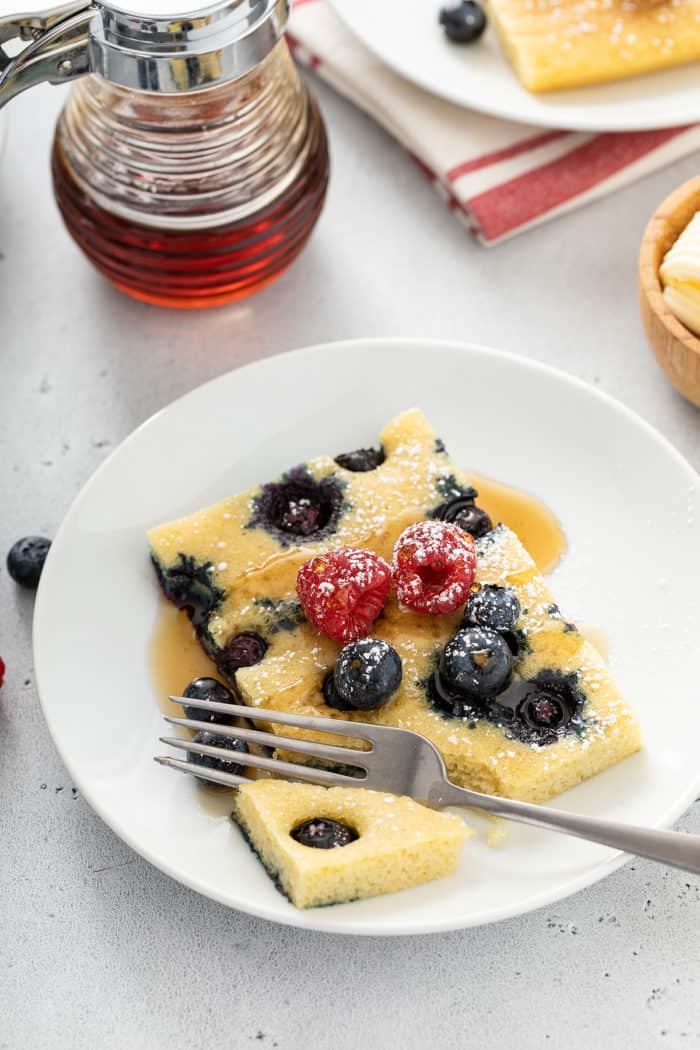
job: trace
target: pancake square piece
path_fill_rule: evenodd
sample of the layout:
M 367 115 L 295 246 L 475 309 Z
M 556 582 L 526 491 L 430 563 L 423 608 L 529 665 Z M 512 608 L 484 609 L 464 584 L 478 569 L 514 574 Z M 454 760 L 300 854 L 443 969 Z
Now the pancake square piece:
M 263 779 L 238 787 L 232 815 L 273 880 L 296 907 L 306 908 L 350 901 L 409 888 L 448 875 L 456 869 L 463 843 L 472 833 L 458 816 L 436 812 L 406 798 L 364 789 L 333 788 Z M 297 842 L 291 833 L 302 823 L 322 819 L 336 821 L 356 836 L 349 844 L 332 848 L 317 848 Z
M 700 60 L 700 0 L 550 0 L 488 0 L 488 12 L 506 53 L 523 86 L 533 93 L 580 87 L 629 77 Z

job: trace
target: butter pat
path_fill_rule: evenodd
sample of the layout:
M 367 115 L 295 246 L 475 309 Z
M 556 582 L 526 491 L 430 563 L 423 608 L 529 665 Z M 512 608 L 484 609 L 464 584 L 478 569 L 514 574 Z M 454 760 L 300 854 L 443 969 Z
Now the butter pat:
M 683 325 L 696 335 L 700 336 L 700 212 L 698 212 L 665 255 L 659 271 L 664 290 L 663 295 L 670 310 Z

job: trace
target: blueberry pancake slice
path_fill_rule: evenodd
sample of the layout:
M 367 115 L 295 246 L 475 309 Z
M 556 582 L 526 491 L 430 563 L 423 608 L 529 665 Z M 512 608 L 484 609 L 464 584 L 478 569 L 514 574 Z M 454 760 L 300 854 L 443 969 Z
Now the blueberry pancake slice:
M 311 460 L 274 482 L 256 487 L 190 516 L 155 529 L 149 534 L 153 559 L 167 597 L 189 614 L 203 645 L 242 702 L 258 707 L 354 719 L 412 729 L 429 738 L 443 754 L 450 777 L 459 785 L 518 799 L 544 801 L 621 760 L 641 747 L 638 724 L 596 651 L 562 615 L 542 576 L 516 535 L 481 512 L 467 476 L 456 468 L 422 413 L 414 410 L 396 418 L 381 433 L 378 448 Z M 430 518 L 470 532 L 476 544 L 476 579 L 465 605 L 446 615 L 427 615 L 405 608 L 390 596 L 363 649 L 347 658 L 340 643 L 319 632 L 305 617 L 296 592 L 298 570 L 313 557 L 339 547 L 364 547 L 389 562 L 396 539 L 406 528 Z
M 409 888 L 450 874 L 457 866 L 462 845 L 472 833 L 458 816 L 435 812 L 410 799 L 364 789 L 332 788 L 270 780 L 257 780 L 236 789 L 232 816 L 280 890 L 300 909 L 350 901 Z

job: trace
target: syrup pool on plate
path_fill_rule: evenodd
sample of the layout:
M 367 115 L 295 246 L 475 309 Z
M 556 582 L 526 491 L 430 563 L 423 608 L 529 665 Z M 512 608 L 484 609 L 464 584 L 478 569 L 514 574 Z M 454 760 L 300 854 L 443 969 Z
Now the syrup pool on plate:
M 218 677 L 217 668 L 200 647 L 193 628 L 187 615 L 162 599 L 150 644 L 149 667 L 156 698 L 164 713 L 177 717 L 183 717 L 182 708 L 168 699 L 170 695 L 181 695 L 188 683 L 198 677 Z M 230 798 L 231 790 L 225 787 L 209 785 L 199 782 L 196 794 L 199 803 L 208 815 L 217 819 L 228 818 L 231 808 Z M 167 727 L 168 732 L 182 736 L 195 735 L 190 731 L 173 726 Z M 247 775 L 255 776 L 255 771 L 250 770 Z
M 150 645 L 149 663 L 150 675 L 156 697 L 164 713 L 182 718 L 182 708 L 168 699 L 169 695 L 180 695 L 192 679 L 200 677 L 218 677 L 218 671 L 214 663 L 206 655 L 200 646 L 191 623 L 185 612 L 162 599 Z
M 552 572 L 559 562 L 567 547 L 566 537 L 556 516 L 545 503 L 527 492 L 473 473 L 470 478 L 478 492 L 477 502 L 489 515 L 494 524 L 503 523 L 515 532 L 532 557 L 541 573 L 546 574 Z

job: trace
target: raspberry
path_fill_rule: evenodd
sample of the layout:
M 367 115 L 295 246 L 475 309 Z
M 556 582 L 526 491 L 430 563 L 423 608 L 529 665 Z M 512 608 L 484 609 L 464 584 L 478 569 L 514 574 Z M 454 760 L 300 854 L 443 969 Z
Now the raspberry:
M 384 560 L 370 551 L 352 548 L 340 548 L 314 557 L 302 566 L 297 577 L 297 591 L 306 616 L 320 632 L 344 644 L 354 641 L 369 634 L 386 601 L 391 585 L 390 568 Z
M 6 669 L 4 661 L 0 657 L 0 687 L 2 686 Z
M 475 576 L 476 558 L 473 539 L 456 525 L 435 520 L 418 522 L 408 528 L 398 537 L 393 554 L 392 572 L 397 595 L 402 604 L 419 613 L 440 615 L 452 612 L 468 600 Z

